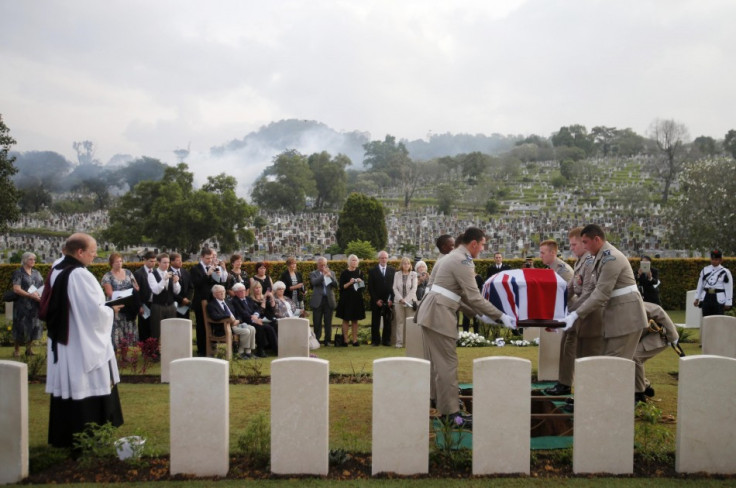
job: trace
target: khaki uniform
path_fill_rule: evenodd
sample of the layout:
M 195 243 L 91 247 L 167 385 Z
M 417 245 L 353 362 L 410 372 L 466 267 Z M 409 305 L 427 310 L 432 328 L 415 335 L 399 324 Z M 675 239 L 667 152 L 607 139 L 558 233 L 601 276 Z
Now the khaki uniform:
M 441 414 L 447 415 L 457 412 L 459 408 L 457 369 L 458 362 L 456 349 L 457 333 L 456 311 L 460 310 L 472 316 L 485 315 L 493 319 L 500 319 L 503 313 L 480 295 L 475 279 L 475 267 L 472 257 L 464 246 L 459 246 L 435 264 L 429 282 L 430 288 L 425 295 L 416 314 L 415 320 L 422 329 L 424 345 L 424 358 L 431 362 L 431 397 L 436 399 L 437 408 Z
M 573 276 L 573 268 L 563 260 L 557 257 L 553 265 L 549 267 L 552 269 L 568 283 L 569 283 Z
M 595 257 L 593 263 L 592 276 L 595 283 L 595 288 L 585 301 L 575 310 L 581 318 L 585 319 L 598 311 L 602 311 L 603 335 L 603 348 L 602 355 L 633 359 L 641 333 L 646 323 L 646 315 L 642 299 L 636 287 L 636 281 L 629 261 L 621 252 L 608 242 L 604 242 Z M 631 289 L 630 292 L 622 289 Z
M 668 348 L 668 344 L 678 340 L 679 336 L 676 327 L 667 314 L 660 306 L 649 302 L 644 303 L 648 319 L 654 320 L 666 333 L 664 338 L 660 333 L 654 332 L 650 332 L 647 327 L 643 332 L 634 356 L 634 360 L 636 364 L 635 383 L 635 392 L 643 392 L 650 384 L 645 375 L 644 362 Z

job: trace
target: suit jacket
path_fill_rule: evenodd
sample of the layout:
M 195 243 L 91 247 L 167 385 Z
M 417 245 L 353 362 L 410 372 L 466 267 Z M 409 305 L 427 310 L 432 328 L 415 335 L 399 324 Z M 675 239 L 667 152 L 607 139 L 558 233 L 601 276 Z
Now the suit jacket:
M 312 271 L 309 276 L 313 292 L 310 301 L 310 305 L 313 309 L 318 307 L 321 305 L 323 296 L 325 296 L 325 290 L 323 290 L 324 276 L 319 270 Z M 338 282 L 333 271 L 330 272 L 331 283 L 326 288 L 326 294 L 329 307 L 333 309 L 336 307 L 336 303 L 334 293 L 334 291 L 337 287 Z
M 145 265 L 138 268 L 134 273 L 134 275 L 139 286 L 139 292 L 140 302 L 150 307 L 151 303 L 151 295 L 152 295 L 150 287 L 148 283 L 148 273 L 147 269 Z
M 442 259 L 435 264 L 430 279 L 430 286 L 438 286 L 459 296 L 461 301 L 455 300 L 431 289 L 428 290 L 417 312 L 416 319 L 417 324 L 449 337 L 457 338 L 457 324 L 456 313 L 459 309 L 471 316 L 478 314 L 487 316 L 493 319 L 500 319 L 502 312 L 482 297 L 477 285 L 475 277 L 475 267 L 472 257 L 467 251 L 466 246 L 460 245 Z
M 497 268 L 495 263 L 492 264 L 492 265 L 487 268 L 487 273 L 486 280 L 494 275 L 499 272 L 507 270 L 511 270 L 510 266 L 504 263 L 503 262 L 500 269 Z
M 646 310 L 647 318 L 655 321 L 659 326 L 663 328 L 666 334 L 666 338 L 658 333 L 645 330 L 642 334 L 639 344 L 639 348 L 648 351 L 665 347 L 670 343 L 679 339 L 679 335 L 677 331 L 676 327 L 667 314 L 660 306 L 653 303 L 645 302 L 644 305 Z
M 371 307 L 377 307 L 376 302 L 381 299 L 385 302 L 390 299 L 393 300 L 393 288 L 395 273 L 395 269 L 387 264 L 385 276 L 381 273 L 379 264 L 370 269 L 368 275 L 368 289 L 371 303 Z
M 608 242 L 604 242 L 594 259 L 592 273 L 595 284 L 595 288 L 586 301 L 579 306 L 576 311 L 581 318 L 585 318 L 591 314 L 602 310 L 603 336 L 607 338 L 621 336 L 641 331 L 647 322 L 646 314 L 641 296 L 637 291 L 614 297 L 610 294 L 615 290 L 632 286 L 636 289 L 636 281 L 629 261 L 621 252 Z
M 191 301 L 192 297 L 192 285 L 190 272 L 183 268 L 179 268 L 179 281 L 181 288 L 180 292 L 176 294 L 175 299 L 179 306 L 183 306 L 183 299 L 186 298 Z
M 230 314 L 224 311 L 220 304 L 215 298 L 209 300 L 207 304 L 207 312 L 209 319 L 213 322 L 220 322 L 229 318 L 232 313 L 234 315 L 232 310 L 230 308 Z M 228 307 L 229 310 L 229 304 Z
M 193 305 L 198 307 L 201 300 L 209 300 L 211 293 L 211 287 L 218 283 L 214 281 L 207 273 L 199 261 L 190 271 L 191 283 L 193 290 Z
M 228 301 L 230 302 L 226 301 L 231 311 L 235 317 L 237 319 L 242 323 L 246 323 L 252 325 L 252 321 L 251 316 L 253 315 L 253 311 L 251 307 L 251 303 L 246 297 L 242 300 L 237 297 L 233 297 Z

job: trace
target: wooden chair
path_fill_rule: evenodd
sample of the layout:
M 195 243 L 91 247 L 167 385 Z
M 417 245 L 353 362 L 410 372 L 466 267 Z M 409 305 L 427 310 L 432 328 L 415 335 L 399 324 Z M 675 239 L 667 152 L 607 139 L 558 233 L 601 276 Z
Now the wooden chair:
M 208 357 L 213 357 L 212 344 L 213 342 L 226 344 L 226 357 L 228 361 L 232 361 L 233 343 L 232 328 L 222 323 L 225 334 L 221 336 L 213 334 L 213 325 L 220 323 L 211 321 L 207 313 L 207 300 L 202 300 L 201 304 L 203 311 L 203 316 L 205 324 L 206 340 L 206 353 Z

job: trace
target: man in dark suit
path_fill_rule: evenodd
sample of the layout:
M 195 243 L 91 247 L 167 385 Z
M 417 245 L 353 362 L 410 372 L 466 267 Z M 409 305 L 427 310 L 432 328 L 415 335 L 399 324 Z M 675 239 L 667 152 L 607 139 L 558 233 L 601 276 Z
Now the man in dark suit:
M 391 338 L 391 323 L 390 319 L 384 320 L 383 329 L 383 337 L 380 331 L 381 317 L 389 310 L 392 305 L 392 291 L 394 279 L 395 269 L 387 265 L 388 255 L 386 251 L 380 251 L 378 254 L 378 264 L 369 271 L 368 276 L 368 286 L 372 316 L 371 321 L 371 334 L 372 338 L 371 342 L 373 346 L 378 346 L 382 344 L 385 346 L 390 346 Z
M 214 253 L 212 249 L 206 247 L 201 250 L 199 263 L 191 269 L 190 274 L 193 291 L 192 307 L 194 310 L 196 321 L 197 356 L 206 357 L 206 335 L 202 305 L 202 301 L 209 300 L 211 288 L 217 283 L 212 276 L 215 266 L 213 266 Z
M 487 269 L 487 273 L 486 280 L 497 273 L 503 271 L 512 269 L 509 265 L 503 263 L 503 256 L 500 252 L 496 252 L 494 255 L 495 264 Z
M 317 269 L 310 273 L 309 277 L 312 288 L 312 296 L 310 300 L 310 305 L 313 311 L 313 325 L 316 338 L 319 340 L 322 332 L 322 325 L 324 322 L 325 332 L 323 343 L 327 347 L 331 338 L 332 318 L 333 312 L 336 306 L 334 291 L 337 287 L 337 280 L 334 272 L 328 268 L 326 258 L 320 256 L 317 260 Z
M 237 283 L 232 287 L 236 295 L 230 299 L 231 310 L 236 319 L 242 323 L 250 325 L 255 328 L 255 333 L 256 349 L 254 355 L 261 358 L 266 357 L 264 350 L 269 343 L 277 356 L 278 337 L 274 329 L 269 323 L 263 323 L 262 319 L 258 317 L 254 317 L 254 313 L 251 303 L 246 297 L 246 289 L 244 284 Z
M 138 318 L 139 340 L 144 341 L 151 336 L 150 329 L 150 313 L 152 305 L 152 293 L 149 284 L 148 276 L 153 272 L 156 262 L 156 254 L 152 251 L 148 251 L 143 254 L 144 264 L 134 272 L 134 276 L 139 286 L 139 294 L 141 306 Z M 144 306 L 147 311 L 144 318 Z
M 178 307 L 186 306 L 191 307 L 192 292 L 190 272 L 182 267 L 182 256 L 178 253 L 170 253 L 170 268 L 174 274 L 178 276 L 181 289 L 175 298 Z M 177 309 L 177 317 L 182 318 L 189 319 L 191 308 L 182 315 Z

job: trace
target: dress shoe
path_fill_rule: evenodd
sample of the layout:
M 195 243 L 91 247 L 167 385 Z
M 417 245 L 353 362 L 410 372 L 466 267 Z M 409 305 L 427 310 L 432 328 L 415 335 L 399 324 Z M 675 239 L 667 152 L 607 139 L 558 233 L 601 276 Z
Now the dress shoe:
M 252 354 L 243 352 L 245 353 L 239 353 L 237 357 L 244 360 L 250 359 L 253 357 Z
M 359 342 L 354 342 L 351 344 L 355 347 L 359 347 L 360 343 L 359 345 Z
M 643 393 L 648 397 L 651 397 L 655 396 L 655 391 L 651 386 L 647 386 Z
M 640 403 L 640 402 L 645 403 L 647 402 L 647 398 L 644 392 L 636 392 L 635 395 L 635 404 Z
M 330 344 L 328 340 L 325 340 L 323 343 L 323 345 L 324 347 L 328 347 Z
M 259 348 L 259 349 L 256 350 L 254 356 L 260 358 L 265 358 L 266 356 L 264 350 Z
M 341 345 L 341 347 L 348 347 L 349 345 L 348 343 L 344 342 Z
M 558 383 L 554 386 L 546 389 L 544 391 L 545 394 L 554 396 L 567 395 L 571 393 L 571 387 L 560 383 Z

